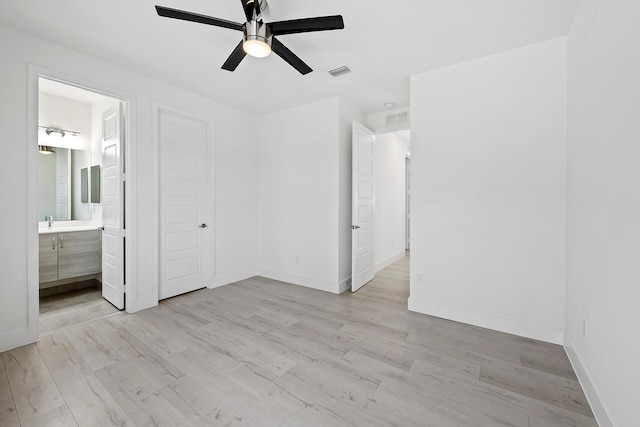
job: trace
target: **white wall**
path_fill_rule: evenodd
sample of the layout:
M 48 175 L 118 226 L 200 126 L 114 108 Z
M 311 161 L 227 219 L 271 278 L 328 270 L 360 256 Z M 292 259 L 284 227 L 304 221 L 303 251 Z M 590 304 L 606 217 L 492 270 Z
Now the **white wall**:
M 28 212 L 28 182 L 35 180 L 27 176 L 29 150 L 35 150 L 36 141 L 28 141 L 28 64 L 33 64 L 131 95 L 135 101 L 135 134 L 130 142 L 135 155 L 131 167 L 136 176 L 131 176 L 132 194 L 137 215 L 128 225 L 129 239 L 134 239 L 133 252 L 136 262 L 126 268 L 137 289 L 126 296 L 131 310 L 138 310 L 155 304 L 157 300 L 157 284 L 153 280 L 153 263 L 157 256 L 157 249 L 151 243 L 157 235 L 153 220 L 157 218 L 153 190 L 154 176 L 152 134 L 152 105 L 153 101 L 215 119 L 215 149 L 214 158 L 216 179 L 215 244 L 215 284 L 221 284 L 254 275 L 256 263 L 255 245 L 256 241 L 256 146 L 254 116 L 244 113 L 159 81 L 4 26 L 0 26 L 0 62 L 2 66 L 0 116 L 1 148 L 14 154 L 0 159 L 0 176 L 3 198 L 11 201 L 13 209 L 0 209 L 0 234 L 4 243 L 0 247 L 0 351 L 37 339 L 29 333 L 27 307 L 32 303 L 27 294 L 28 264 L 37 262 L 37 211 Z M 30 259 L 27 255 L 28 247 L 32 250 Z
M 405 174 L 406 156 L 409 150 L 408 141 L 396 132 L 376 135 L 374 150 L 374 177 L 375 199 L 374 235 L 375 247 L 375 270 L 378 271 L 382 269 L 405 256 L 405 238 L 406 206 L 405 202 L 406 190 Z
M 338 144 L 339 102 L 337 97 L 265 115 L 258 118 L 258 212 L 258 273 L 263 276 L 335 293 L 339 292 L 338 275 L 338 222 L 339 200 Z
M 59 129 L 75 131 L 81 133 L 76 136 L 66 135 L 61 139 L 57 133 L 49 135 L 43 132 L 39 132 L 39 144 L 44 145 L 49 145 L 81 150 L 91 150 L 91 105 L 86 103 L 62 97 L 47 93 L 39 93 L 39 126 L 51 127 Z
M 566 225 L 566 39 L 561 38 L 414 76 L 411 80 L 412 165 L 411 169 L 412 201 L 411 284 L 409 306 L 411 310 L 557 343 L 561 342 L 565 323 Z
M 638 426 L 640 330 L 638 318 L 640 302 L 640 141 L 640 25 L 640 6 L 639 2 L 583 0 L 569 36 L 568 95 L 568 142 L 569 164 L 568 173 L 569 199 L 567 325 L 565 344 L 600 426 Z M 583 334 L 583 320 L 587 320 L 587 338 Z

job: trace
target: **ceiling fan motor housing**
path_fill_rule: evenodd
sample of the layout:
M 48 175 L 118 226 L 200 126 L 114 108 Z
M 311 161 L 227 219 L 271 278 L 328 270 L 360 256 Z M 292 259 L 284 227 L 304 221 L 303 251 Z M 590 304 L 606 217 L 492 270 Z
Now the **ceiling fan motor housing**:
M 272 36 L 268 25 L 261 21 L 255 20 L 246 22 L 243 26 L 244 42 L 251 41 L 257 41 L 265 43 L 271 48 L 272 42 Z

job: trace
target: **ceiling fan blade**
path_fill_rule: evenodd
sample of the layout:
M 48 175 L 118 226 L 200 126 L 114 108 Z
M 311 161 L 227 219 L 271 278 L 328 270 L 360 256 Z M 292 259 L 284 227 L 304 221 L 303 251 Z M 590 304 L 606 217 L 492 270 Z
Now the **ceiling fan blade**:
M 199 14 L 155 5 L 155 7 L 159 16 L 194 22 L 240 31 L 242 31 L 242 24 L 231 21 L 221 19 Z
M 274 22 L 268 24 L 272 34 L 275 35 L 281 35 L 298 33 L 322 31 L 344 29 L 344 22 L 342 16 L 338 15 L 333 16 L 317 17 Z
M 274 36 L 272 39 L 272 51 L 274 52 L 303 75 L 307 74 L 313 70 L 297 56 L 277 39 Z
M 234 71 L 246 55 L 246 54 L 243 48 L 243 42 L 241 41 L 234 50 L 228 58 L 221 68 L 230 71 Z

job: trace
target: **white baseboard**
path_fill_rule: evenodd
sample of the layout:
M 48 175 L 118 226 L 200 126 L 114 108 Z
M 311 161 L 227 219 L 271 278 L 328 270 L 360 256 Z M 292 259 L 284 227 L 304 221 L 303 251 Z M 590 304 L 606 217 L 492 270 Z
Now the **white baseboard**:
M 339 286 L 339 292 L 340 294 L 344 292 L 349 291 L 351 290 L 351 286 L 350 283 L 348 283 L 351 279 L 350 277 L 340 281 Z
M 270 279 L 277 280 L 327 292 L 338 294 L 341 286 L 341 283 L 325 281 L 326 280 L 303 276 L 275 270 L 258 267 L 257 275 L 265 277 Z
M 576 351 L 570 336 L 565 330 L 564 343 L 564 347 L 571 364 L 576 374 L 593 412 L 597 422 L 600 427 L 611 427 L 615 426 L 605 406 L 600 399 L 589 374 Z
M 408 301 L 408 310 L 420 313 L 474 325 L 516 335 L 561 345 L 563 344 L 564 329 L 528 321 L 520 319 L 488 313 L 421 300 L 411 296 Z
M 0 334 L 0 353 L 9 350 L 32 343 L 37 341 L 37 337 L 33 338 L 31 331 L 28 329 L 21 329 L 19 330 L 11 331 Z
M 210 289 L 219 287 L 243 280 L 253 277 L 257 275 L 257 269 L 247 269 L 239 271 L 222 275 L 218 275 L 214 278 L 213 282 L 209 287 Z
M 405 250 L 403 249 L 399 252 L 398 252 L 375 264 L 374 269 L 375 267 L 375 272 L 377 272 L 383 269 L 396 262 L 405 257 Z

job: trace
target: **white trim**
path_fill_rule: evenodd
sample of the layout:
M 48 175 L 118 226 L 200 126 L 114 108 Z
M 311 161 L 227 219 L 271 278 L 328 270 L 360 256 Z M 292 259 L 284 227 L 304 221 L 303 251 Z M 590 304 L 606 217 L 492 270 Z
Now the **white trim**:
M 568 331 L 565 331 L 564 340 L 564 347 L 570 362 L 580 383 L 597 422 L 600 427 L 612 427 L 616 425 L 612 420 L 604 404 L 600 399 L 595 386 L 589 374 L 576 351 Z
M 350 291 L 351 289 L 351 282 L 350 284 L 351 277 L 350 277 L 340 280 L 339 285 L 339 294 L 341 294 L 344 292 Z
M 38 341 L 38 337 L 33 338 L 31 335 L 31 330 L 28 328 L 24 329 L 19 329 L 6 332 L 0 335 L 0 353 L 9 350 L 28 344 Z M 36 330 L 37 328 L 37 320 L 36 322 Z
M 212 284 L 209 288 L 211 289 L 223 286 L 254 277 L 257 275 L 257 271 L 254 267 L 253 269 L 242 270 L 220 276 L 215 277 Z
M 339 288 L 340 285 L 338 283 L 310 277 L 293 274 L 286 272 L 258 267 L 257 271 L 258 275 L 266 278 L 276 280 L 293 284 L 313 289 L 321 290 L 327 292 L 338 294 Z
M 405 249 L 403 249 L 399 252 L 398 252 L 375 264 L 375 271 L 376 273 L 385 268 L 400 260 L 405 257 Z
M 215 122 L 212 118 L 154 101 L 152 105 L 152 161 L 153 165 L 152 178 L 152 202 L 156 213 L 152 219 L 152 226 L 155 232 L 152 237 L 153 256 L 152 261 L 152 283 L 155 288 L 154 293 L 156 297 L 156 306 L 159 299 L 159 286 L 160 250 L 159 243 L 160 225 L 159 221 L 160 203 L 159 128 L 159 112 L 165 112 L 204 123 L 206 127 L 207 187 L 207 193 L 209 197 L 209 216 L 206 220 L 210 228 L 210 262 L 211 268 L 207 280 L 208 288 L 217 287 L 214 280 L 215 276 L 216 242 L 216 220 L 215 201 L 216 197 L 215 174 Z
M 27 320 L 27 328 L 21 333 L 11 332 L 3 337 L 2 342 L 13 341 L 13 347 L 37 341 L 39 334 L 39 243 L 37 209 L 38 204 L 37 199 L 38 164 L 37 151 L 38 139 L 39 97 L 39 70 L 29 64 L 28 71 L 27 106 L 28 110 L 27 149 Z
M 37 200 L 37 139 L 39 98 L 39 78 L 44 78 L 116 98 L 125 103 L 126 109 L 126 150 L 125 154 L 126 170 L 130 171 L 130 165 L 136 164 L 136 101 L 132 95 L 76 77 L 32 64 L 28 64 L 27 93 L 27 144 L 33 149 L 27 148 L 27 219 L 28 223 L 27 234 L 27 330 L 10 332 L 9 336 L 15 344 L 21 345 L 37 341 L 39 334 L 39 274 Z M 125 220 L 129 230 L 126 251 L 127 277 L 128 289 L 135 289 L 135 280 L 137 273 L 137 242 L 136 227 L 137 211 L 135 204 L 137 191 L 135 186 L 136 178 L 135 170 L 129 174 L 129 181 L 126 204 L 128 208 Z M 135 300 L 128 299 L 128 303 L 135 307 Z M 127 305 L 127 312 L 135 311 Z
M 411 311 L 465 323 L 516 335 L 561 345 L 563 341 L 564 330 L 560 328 L 516 318 L 457 307 L 421 300 L 413 296 L 408 299 L 408 309 Z

